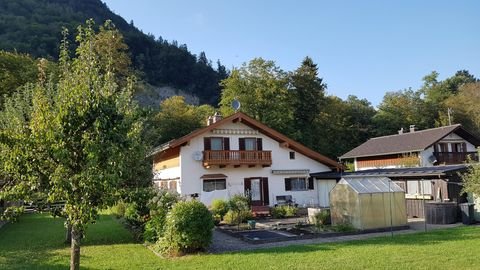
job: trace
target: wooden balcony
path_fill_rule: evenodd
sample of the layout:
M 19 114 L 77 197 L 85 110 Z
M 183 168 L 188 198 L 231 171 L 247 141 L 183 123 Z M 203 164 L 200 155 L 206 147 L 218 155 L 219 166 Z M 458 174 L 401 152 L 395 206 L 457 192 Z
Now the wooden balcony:
M 444 164 L 448 165 L 451 164 L 461 164 L 467 161 L 467 156 L 469 156 L 474 160 L 478 161 L 479 159 L 477 152 L 435 152 L 434 154 L 437 160 L 438 165 L 439 164 Z
M 208 167 L 213 165 L 217 165 L 223 167 L 230 165 L 237 167 L 242 165 L 246 165 L 250 167 L 259 166 L 267 167 L 271 166 L 272 162 L 271 151 L 250 151 L 230 150 L 220 151 L 210 150 L 208 151 L 203 151 L 203 163 L 204 167 Z

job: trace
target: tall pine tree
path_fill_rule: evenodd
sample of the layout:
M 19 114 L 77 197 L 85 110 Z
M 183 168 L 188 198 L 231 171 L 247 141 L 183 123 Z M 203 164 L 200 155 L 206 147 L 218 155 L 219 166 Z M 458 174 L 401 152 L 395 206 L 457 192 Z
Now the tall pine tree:
M 318 77 L 318 68 L 317 66 L 310 57 L 306 57 L 299 68 L 295 70 L 291 77 L 292 94 L 293 118 L 294 136 L 306 146 L 313 147 L 316 139 L 313 135 L 315 132 L 316 127 L 314 123 L 325 103 L 325 91 L 327 86 L 323 81 L 323 79 Z

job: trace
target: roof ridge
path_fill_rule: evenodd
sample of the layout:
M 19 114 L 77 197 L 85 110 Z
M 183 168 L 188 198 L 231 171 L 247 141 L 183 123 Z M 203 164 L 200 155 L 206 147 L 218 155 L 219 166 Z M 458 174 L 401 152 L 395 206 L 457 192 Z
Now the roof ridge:
M 451 125 L 439 127 L 432 128 L 420 130 L 412 132 L 406 132 L 401 134 L 397 134 L 387 135 L 375 137 L 368 139 L 371 140 L 378 139 L 387 137 L 402 136 L 412 134 L 420 133 L 437 129 L 445 129 L 445 128 L 461 126 L 461 124 L 454 124 L 452 125 Z

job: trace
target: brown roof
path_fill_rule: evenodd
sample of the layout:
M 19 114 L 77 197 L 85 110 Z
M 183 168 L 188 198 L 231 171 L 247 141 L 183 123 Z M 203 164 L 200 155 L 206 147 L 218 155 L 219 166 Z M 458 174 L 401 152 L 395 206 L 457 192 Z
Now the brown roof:
M 155 155 L 171 148 L 179 147 L 189 142 L 193 138 L 210 131 L 226 123 L 233 122 L 240 122 L 255 129 L 269 137 L 283 144 L 287 147 L 300 153 L 312 159 L 322 163 L 332 168 L 342 169 L 341 165 L 337 162 L 291 139 L 277 131 L 252 118 L 241 112 L 236 113 L 223 119 L 203 128 L 194 131 L 180 138 L 176 139 L 154 148 L 150 154 L 150 156 Z
M 342 159 L 360 157 L 376 156 L 383 155 L 405 153 L 422 151 L 429 147 L 448 135 L 453 132 L 470 142 L 476 146 L 480 146 L 480 139 L 474 136 L 463 128 L 460 124 L 418 131 L 381 137 L 371 138 L 366 142 L 346 153 L 340 157 Z

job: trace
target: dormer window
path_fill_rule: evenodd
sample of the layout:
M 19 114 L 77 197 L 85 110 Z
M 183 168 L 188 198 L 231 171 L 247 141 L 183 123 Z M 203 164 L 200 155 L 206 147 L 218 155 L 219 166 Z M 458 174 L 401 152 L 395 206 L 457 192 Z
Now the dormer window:
M 262 151 L 262 139 L 260 138 L 239 138 L 239 150 L 244 151 Z

